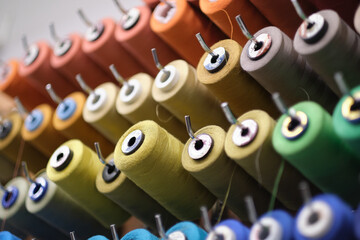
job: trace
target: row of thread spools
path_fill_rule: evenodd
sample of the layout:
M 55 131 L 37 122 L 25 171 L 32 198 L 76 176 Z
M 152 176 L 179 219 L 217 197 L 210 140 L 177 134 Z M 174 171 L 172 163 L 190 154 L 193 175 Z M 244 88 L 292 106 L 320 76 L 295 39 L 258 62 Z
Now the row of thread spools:
M 351 157 L 344 145 L 343 146 L 337 135 L 334 134 L 330 116 L 327 113 L 317 105 L 311 103 L 305 103 L 297 105 L 294 108 L 296 110 L 294 114 L 292 110 L 287 113 L 291 116 L 286 118 L 284 121 L 285 128 L 281 129 L 280 137 L 286 140 L 278 144 L 282 144 L 282 147 L 280 147 L 284 152 L 282 154 L 285 155 L 287 159 L 293 159 L 293 164 L 297 165 L 299 159 L 307 159 L 310 163 L 307 164 L 313 164 L 312 168 L 315 167 L 315 169 L 310 169 L 312 172 L 309 172 L 309 167 L 307 167 L 308 170 L 301 170 L 304 175 L 316 183 L 323 191 L 335 192 L 348 201 L 354 204 L 358 202 L 358 197 L 356 196 L 356 192 L 350 197 L 351 191 L 355 191 L 359 187 L 357 186 L 356 176 L 358 174 L 357 166 L 352 162 Z M 192 81 L 187 79 L 195 79 L 195 72 L 191 67 L 182 61 L 180 64 L 179 61 L 168 65 L 174 65 L 174 66 L 170 66 L 160 71 L 155 82 L 154 86 L 156 85 L 156 81 L 160 87 L 157 88 L 164 89 L 170 92 L 167 94 L 171 96 L 162 96 L 158 102 L 169 100 L 166 97 L 170 97 L 171 101 L 168 101 L 168 110 L 173 103 L 179 111 L 184 111 L 180 114 L 181 119 L 185 114 L 190 114 L 192 116 L 193 124 L 195 126 L 196 121 L 199 119 L 205 121 L 213 121 L 213 122 L 204 122 L 195 128 L 200 128 L 210 124 L 216 124 L 224 127 L 224 120 L 221 120 L 221 113 L 216 114 L 217 105 L 208 106 L 209 102 L 215 102 L 208 99 L 211 99 L 211 94 L 207 90 L 197 90 L 202 88 L 200 84 L 194 84 L 191 86 L 190 84 L 178 84 L 182 82 Z M 206 60 L 199 61 L 198 70 L 200 66 L 200 71 L 202 66 L 204 66 L 202 70 L 206 69 L 205 73 L 208 71 L 214 74 L 226 72 L 226 69 L 229 68 L 228 64 L 231 64 L 231 57 L 234 53 L 240 52 L 235 56 L 236 61 L 234 59 L 232 63 L 232 71 L 227 74 L 236 76 L 234 78 L 248 79 L 247 85 L 242 85 L 237 91 L 240 91 L 234 95 L 238 94 L 241 96 L 240 99 L 249 98 L 249 104 L 253 103 L 253 106 L 247 109 L 242 102 L 242 110 L 233 109 L 240 112 L 235 114 L 238 116 L 251 109 L 260 108 L 264 109 L 265 108 L 269 113 L 276 114 L 271 110 L 271 103 L 266 106 L 266 97 L 258 85 L 254 85 L 254 83 L 251 85 L 251 78 L 243 72 L 240 72 L 240 76 L 239 76 L 240 67 L 238 66 L 242 49 L 235 45 L 238 48 L 238 51 L 232 51 L 232 49 L 224 52 L 222 49 L 217 50 L 208 54 L 209 55 L 207 64 L 203 65 Z M 347 126 L 349 128 L 345 135 L 353 145 L 356 150 L 356 141 L 358 141 L 358 136 L 353 136 L 356 135 L 356 120 L 358 119 L 357 113 L 356 89 L 346 99 L 345 103 L 339 103 L 339 106 L 342 106 L 338 115 L 341 117 L 339 118 L 340 124 L 335 123 L 335 128 L 338 126 Z M 58 109 L 56 110 L 59 116 L 59 118 L 64 117 L 61 120 L 68 119 L 75 115 L 77 121 L 73 120 L 70 125 L 74 125 L 71 131 L 74 134 L 76 130 L 83 131 L 83 133 L 81 138 L 84 142 L 91 138 L 90 128 L 85 128 L 83 126 L 86 125 L 81 123 L 74 125 L 74 122 L 85 122 L 81 118 L 81 114 L 86 111 L 82 111 L 82 108 L 77 108 L 77 97 L 72 96 L 72 98 L 66 100 L 59 105 Z M 262 124 L 259 123 L 253 123 L 254 121 L 249 121 L 234 127 L 237 132 L 235 135 L 235 139 L 229 140 L 234 142 L 240 141 L 240 147 L 250 146 L 248 144 L 254 142 L 259 139 L 260 134 L 260 129 L 262 129 Z M 264 173 L 260 172 L 265 170 L 261 167 L 266 166 L 267 171 L 264 172 L 269 172 L 270 167 L 274 167 L 269 164 L 268 165 L 262 165 L 260 161 L 264 153 L 268 157 L 272 155 L 266 149 L 263 143 L 266 141 L 264 139 L 271 138 L 271 130 L 268 130 L 270 133 L 265 133 L 265 136 L 259 146 L 253 148 L 256 148 L 249 151 L 255 159 L 258 159 L 260 168 L 258 169 L 253 169 L 253 174 L 258 181 L 265 185 L 270 182 L 263 179 L 265 179 Z M 193 141 L 193 153 L 195 156 L 191 157 L 191 159 L 196 159 L 196 157 L 212 156 L 206 154 L 216 151 L 218 155 L 219 151 L 224 152 L 223 148 L 217 151 L 215 149 L 213 145 L 215 142 L 209 145 L 209 138 L 205 136 L 199 143 L 196 139 Z M 8 141 L 4 141 L 5 148 L 9 146 L 8 143 L 14 143 L 14 141 L 8 139 L 19 139 L 19 130 L 21 128 L 21 120 L 17 121 L 18 124 L 13 124 L 16 121 L 4 121 L 2 131 L 5 137 L 3 138 Z M 104 105 L 101 104 L 108 98 L 107 92 L 105 95 L 101 93 L 105 90 L 99 90 L 100 93 L 96 93 L 96 88 L 95 91 L 89 91 L 90 97 L 89 98 L 90 105 L 95 105 L 100 102 L 100 107 L 96 108 L 93 111 L 105 109 Z M 25 125 L 31 126 L 28 129 L 30 133 L 33 126 L 33 131 L 36 130 L 43 121 L 43 117 L 47 114 L 39 113 L 30 114 L 29 120 L 25 121 Z M 148 139 L 143 136 L 156 135 L 156 131 L 147 134 L 142 134 L 137 132 L 133 133 L 136 135 L 128 139 L 128 144 L 131 151 L 131 147 L 134 143 L 136 146 L 141 145 L 143 140 Z M 170 118 L 171 116 L 167 115 L 167 118 L 162 118 L 162 121 L 159 118 L 161 116 L 161 110 L 160 105 L 155 105 L 155 110 L 149 112 L 157 113 L 155 118 L 160 124 L 164 124 L 176 119 L 175 117 Z M 124 93 L 125 97 L 129 97 L 130 94 L 138 91 L 139 86 L 143 87 L 144 85 L 136 83 L 130 84 L 130 81 L 123 86 L 128 86 L 126 88 L 121 88 L 126 92 Z M 220 94 L 216 94 L 215 90 L 213 90 L 217 96 L 222 100 L 228 100 L 231 106 L 239 103 L 238 99 L 223 99 L 232 95 L 229 93 L 222 97 Z M 211 138 L 214 141 L 221 139 L 221 135 L 213 129 L 208 130 L 206 132 L 209 131 L 208 135 L 212 135 L 210 133 L 214 132 L 216 136 Z M 164 144 L 164 138 L 159 136 L 154 138 L 158 140 L 159 146 L 158 147 L 165 148 L 166 153 L 170 150 L 165 148 L 166 146 L 161 145 Z M 26 154 L 27 149 L 31 149 L 31 147 L 25 143 L 23 158 L 32 156 L 34 152 Z M 181 131 L 181 128 L 175 128 L 171 130 L 171 128 L 168 128 L 169 131 L 176 135 L 175 129 L 179 131 L 178 136 L 181 139 L 180 134 L 186 134 L 185 131 Z M 234 173 L 225 171 L 222 173 L 224 176 L 219 180 L 224 180 L 225 177 L 236 176 L 234 169 Z M 36 160 L 40 161 L 41 157 L 33 157 L 29 162 L 30 168 L 36 165 L 35 162 Z M 252 95 L 247 95 L 243 88 L 247 89 L 248 92 L 253 84 L 252 94 L 257 94 L 255 99 L 251 99 Z M 19 142 L 12 145 L 13 146 L 7 149 L 12 149 L 12 153 L 16 153 L 20 145 Z M 263 45 L 270 51 L 275 48 L 275 44 L 274 39 L 271 39 L 272 42 L 271 45 L 266 45 L 266 44 Z M 163 185 L 167 181 L 167 178 L 160 174 L 161 172 L 154 175 L 158 175 L 163 176 L 160 178 L 161 182 L 158 184 Z M 187 99 L 182 99 L 177 96 L 184 96 L 184 92 L 191 92 L 191 90 L 194 92 L 188 96 Z M 113 124 L 114 120 L 102 125 L 107 127 L 118 127 Z M 155 186 L 152 175 L 147 177 L 145 183 L 150 182 Z M 212 54 L 216 53 L 218 57 L 216 59 L 223 59 L 223 61 L 212 61 Z M 191 170 L 191 165 L 189 172 L 200 172 L 201 169 L 208 166 L 200 166 L 200 170 L 196 168 Z M 196 105 L 199 104 L 198 108 L 195 111 L 191 112 L 191 109 L 184 109 L 187 105 L 193 108 L 196 108 Z M 232 80 L 228 75 L 219 80 L 214 81 L 226 81 L 226 78 L 229 81 Z M 98 136 L 95 140 L 100 141 L 102 146 L 106 146 L 106 143 L 101 142 L 101 136 Z M 204 178 L 204 173 L 200 173 L 198 177 L 196 177 L 198 180 Z M 184 196 L 188 194 L 178 196 L 175 199 L 180 199 L 184 201 Z M 251 195 L 256 195 L 255 187 L 251 189 Z M 212 183 L 208 183 L 209 185 L 215 186 L 218 181 L 216 183 L 214 179 Z M 311 132 L 317 134 L 309 136 L 304 133 Z M 47 141 L 43 141 L 48 144 L 54 141 L 50 141 L 51 138 L 47 138 Z M 338 159 L 343 157 L 345 160 L 340 164 Z M 221 174 L 217 171 L 210 176 L 215 176 Z M 324 147 L 329 147 L 324 157 Z M 266 43 L 264 39 L 261 38 L 257 41 L 260 42 Z M 227 83 L 234 88 L 237 86 L 233 83 Z M 14 125 L 16 127 L 17 126 L 17 131 L 11 131 Z M 139 140 L 140 143 L 135 142 L 132 144 L 132 139 Z M 350 73 L 356 73 L 356 69 L 351 69 Z M 142 112 L 146 112 L 151 107 L 145 108 Z M 336 69 L 345 72 L 346 69 L 341 68 Z M 219 122 L 214 122 L 218 116 L 220 119 Z M 319 160 L 326 161 L 325 165 L 319 165 L 323 163 Z M 275 171 L 272 171 L 272 173 L 276 173 L 276 170 L 279 169 L 280 164 L 277 167 Z M 275 122 L 270 118 L 272 120 L 272 126 L 267 129 L 271 129 Z M 163 170 L 162 171 L 171 172 L 171 169 Z M 264 57 L 270 53 L 265 51 Z M 326 103 L 323 103 L 324 107 L 329 107 Z M 205 151 L 205 155 L 201 156 L 201 154 L 204 154 L 204 149 L 209 149 Z M 113 112 L 116 112 L 114 107 L 111 108 Z M 211 113 L 210 110 L 214 109 L 215 113 Z M 145 130 L 152 126 L 145 126 Z M 310 151 L 303 151 L 305 147 Z M 222 164 L 220 168 L 225 169 L 225 167 Z M 73 135 L 69 138 L 78 138 Z M 178 210 L 178 213 L 187 211 Z M 252 175 L 251 170 L 246 171 Z M 185 80 L 183 80 L 183 75 L 186 75 Z M 135 100 L 139 96 L 135 94 Z M 304 141 L 297 141 L 301 139 L 306 139 Z M 201 78 L 198 71 L 199 81 Z M 181 215 L 176 216 L 177 218 L 184 219 L 185 218 L 177 217 Z M 145 122 L 150 125 L 154 123 Z M 8 136 L 14 136 L 12 138 L 7 138 Z M 93 140 L 89 144 L 92 145 L 94 141 Z M 318 143 L 318 145 L 311 145 L 314 143 Z M 338 179 L 335 178 L 337 173 L 338 174 Z M 261 120 L 267 117 L 260 117 Z M 192 197 L 197 194 L 192 194 L 190 197 Z M 261 96 L 265 96 L 261 101 Z M 316 157 L 316 162 L 314 162 L 314 157 Z M 259 204 L 259 208 L 264 205 Z M 204 55 L 203 59 L 207 56 L 207 54 Z M 117 94 L 114 94 L 115 97 L 112 98 L 115 99 Z M 55 120 L 53 120 L 54 126 L 55 127 Z M 256 46 L 253 47 L 254 50 L 256 50 Z M 226 64 L 224 64 L 224 59 L 226 60 Z M 104 110 L 108 113 L 110 110 Z M 255 117 L 249 117 L 254 120 Z M 224 146 L 221 143 L 218 146 Z M 281 163 L 278 157 L 278 163 Z M 297 166 L 298 168 L 303 168 L 301 166 Z M 275 67 L 281 66 L 276 64 Z M 186 88 L 183 86 L 190 85 Z M 193 161 L 200 164 L 201 162 Z M 178 190 L 173 188 L 172 191 Z M 192 95 L 193 98 L 188 99 Z M 342 129 L 340 132 L 342 133 L 344 132 Z M 215 159 L 219 159 L 219 157 L 215 157 Z M 171 93 L 171 90 L 176 89 Z M 240 94 L 242 89 L 243 94 Z M 335 97 L 333 100 L 336 103 Z M 209 118 L 204 118 L 205 115 Z M 55 149 L 60 144 L 56 145 Z M 12 157 L 17 155 L 12 154 Z M 306 93 L 307 89 L 304 87 Z M 84 105 L 85 100 L 82 101 Z M 348 109 L 346 112 L 346 105 Z M 9 133 L 16 133 L 13 135 Z M 318 142 L 323 143 L 319 145 Z M 297 153 L 301 152 L 303 155 Z M 145 102 L 148 103 L 149 101 L 147 100 Z M 307 71 L 311 71 L 307 68 Z M 155 102 L 153 100 L 149 102 Z M 188 100 L 189 104 L 186 104 Z M 166 107 L 166 104 L 162 106 Z M 308 107 L 307 104 L 311 104 Z M 236 136 L 238 136 L 238 139 L 236 139 Z M 208 144 L 202 144 L 201 142 Z M 113 147 L 110 152 L 113 151 Z M 164 162 L 166 159 L 162 159 Z M 152 163 L 151 166 L 155 166 Z M 255 180 L 249 180 L 250 182 Z M 68 185 L 74 185 L 74 183 Z M 261 193 L 258 193 L 260 197 Z M 229 199 L 232 194 L 229 195 Z M 66 155 L 65 153 L 60 154 Z M 224 44 L 224 42 L 219 42 Z M 225 57 L 220 57 L 225 55 Z M 261 58 L 256 60 L 261 60 Z M 151 87 L 156 89 L 156 87 Z M 59 99 L 54 97 L 54 99 Z M 207 98 L 208 100 L 203 100 Z M 244 151 L 239 151 L 245 153 Z M 131 168 L 131 163 L 129 167 Z M 323 167 L 326 166 L 327 169 Z M 338 173 L 343 173 L 339 175 Z M 344 91 L 347 94 L 347 91 Z M 126 107 L 123 107 L 124 110 Z M 176 113 L 173 113 L 176 116 Z M 115 114 L 118 117 L 120 116 Z M 142 120 L 147 118 L 140 119 Z M 313 130 L 310 130 L 311 127 Z M 304 146 L 307 143 L 308 145 Z M 34 150 L 36 147 L 31 150 Z M 172 152 L 174 149 L 171 149 Z M 257 154 L 254 154 L 255 151 Z M 224 154 L 221 155 L 224 157 Z M 272 191 L 272 188 L 269 189 Z M 173 203 L 175 200 L 172 200 Z M 230 204 L 230 201 L 227 203 Z M 173 146 L 173 142 L 171 144 Z M 156 200 L 162 202 L 157 199 Z

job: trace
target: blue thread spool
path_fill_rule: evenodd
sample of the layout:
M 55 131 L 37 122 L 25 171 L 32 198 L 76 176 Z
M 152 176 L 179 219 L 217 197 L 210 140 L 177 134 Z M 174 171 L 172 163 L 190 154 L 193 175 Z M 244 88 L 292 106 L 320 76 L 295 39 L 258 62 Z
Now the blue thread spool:
M 152 234 L 148 231 L 144 229 L 136 229 L 132 231 L 131 231 L 121 238 L 121 240 L 159 240 L 159 238 Z
M 31 131 L 35 131 L 41 124 L 42 123 L 44 118 L 43 113 L 39 110 L 35 109 L 27 116 L 24 122 L 26 129 L 31 132 Z
M 215 226 L 206 239 L 209 240 L 214 240 L 219 239 L 219 237 L 225 240 L 239 240 L 248 239 L 250 231 L 249 228 L 244 225 L 238 221 L 233 219 L 229 219 L 221 222 Z
M 64 121 L 71 117 L 74 113 L 76 111 L 77 105 L 75 100 L 71 98 L 66 98 L 59 104 L 56 110 L 56 112 L 59 118 Z
M 357 240 L 360 240 L 360 203 L 359 205 L 356 212 L 355 211 L 354 222 L 354 230 L 355 236 Z
M 22 240 L 19 238 L 7 231 L 3 231 L 1 232 L 0 233 L 0 240 Z
M 101 235 L 97 235 L 93 236 L 87 239 L 90 240 L 109 240 L 109 239 Z
M 199 240 L 205 240 L 207 235 L 207 233 L 202 229 L 195 224 L 191 222 L 185 221 L 178 223 L 173 226 L 166 232 L 166 236 L 170 239 Z
M 259 220 L 252 226 L 249 239 L 252 240 L 264 239 L 269 240 L 289 240 L 293 239 L 294 221 L 293 217 L 285 211 L 281 210 L 275 210 L 265 214 L 261 216 Z
M 353 224 L 354 216 L 349 206 L 338 197 L 332 194 L 322 194 L 313 198 L 311 202 L 302 207 L 299 211 L 296 217 L 295 224 L 294 236 L 296 240 L 306 240 L 308 239 L 325 240 L 355 239 L 353 231 Z

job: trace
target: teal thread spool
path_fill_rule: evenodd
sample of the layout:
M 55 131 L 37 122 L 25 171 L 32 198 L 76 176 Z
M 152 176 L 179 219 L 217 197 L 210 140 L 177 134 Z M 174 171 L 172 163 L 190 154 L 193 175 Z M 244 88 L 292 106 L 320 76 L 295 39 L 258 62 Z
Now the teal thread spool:
M 301 117 L 302 123 L 285 114 L 282 115 L 277 123 L 273 134 L 272 141 L 275 150 L 287 160 L 323 191 L 337 194 L 350 204 L 357 205 L 360 199 L 359 183 L 358 178 L 359 172 L 359 168 L 355 162 L 355 157 L 340 138 L 336 134 L 332 124 L 332 118 L 321 106 L 313 102 L 300 102 L 292 107 L 296 112 L 296 116 Z

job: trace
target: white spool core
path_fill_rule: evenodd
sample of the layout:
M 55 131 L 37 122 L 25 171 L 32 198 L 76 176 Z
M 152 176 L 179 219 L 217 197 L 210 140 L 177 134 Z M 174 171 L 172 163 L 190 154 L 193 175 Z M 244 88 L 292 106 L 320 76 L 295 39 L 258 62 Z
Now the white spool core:
M 332 211 L 330 207 L 326 202 L 322 201 L 313 201 L 310 206 L 305 206 L 301 211 L 296 221 L 296 226 L 300 234 L 308 238 L 315 239 L 321 238 L 328 233 L 331 228 L 333 224 L 334 218 Z M 318 218 L 316 222 L 310 223 L 309 219 L 314 212 L 318 213 Z
M 251 230 L 249 238 L 251 240 L 259 240 L 262 229 L 262 225 L 263 226 L 267 227 L 269 230 L 268 236 L 263 240 L 275 240 L 282 239 L 283 231 L 283 230 L 280 224 L 274 218 L 270 217 L 265 217 L 260 220 L 260 224 L 259 222 L 255 223 Z
M 214 240 L 218 239 L 217 235 L 221 235 L 223 238 L 223 240 L 236 240 L 236 236 L 235 233 L 228 227 L 223 225 L 221 226 L 215 227 L 215 229 L 209 233 L 206 239 L 207 240 Z
M 127 85 L 123 85 L 123 86 L 120 91 L 120 98 L 122 102 L 127 103 L 132 103 L 135 101 L 140 97 L 141 93 L 141 86 L 140 82 L 136 79 L 131 79 L 126 83 L 128 83 Z
M 170 233 L 168 237 L 168 240 L 187 240 L 187 239 L 184 233 L 180 231 L 175 231 L 171 233 Z
M 122 17 L 121 23 L 122 27 L 124 30 L 128 30 L 132 28 L 138 21 L 140 17 L 140 10 L 136 8 L 131 8 L 127 13 L 127 14 Z
M 30 46 L 23 61 L 24 61 L 25 66 L 28 66 L 35 61 L 39 54 L 39 49 L 37 45 L 35 44 L 34 44 Z
M 61 56 L 68 52 L 70 49 L 72 45 L 72 41 L 69 39 L 62 39 L 64 40 L 57 41 L 54 47 L 54 54 L 57 56 Z
M 153 13 L 156 20 L 163 24 L 165 24 L 169 22 L 172 19 L 176 12 L 176 5 L 175 1 L 170 1 L 168 0 L 167 2 L 168 4 L 158 4 L 154 10 Z M 171 8 L 167 5 L 170 4 L 172 6 Z
M 161 70 L 157 75 L 155 79 L 155 86 L 161 90 L 166 92 L 172 90 L 174 86 L 175 86 L 179 79 L 179 75 L 178 72 L 175 67 L 171 65 L 168 65 L 163 68 L 170 72 L 170 73 L 169 77 L 166 77 L 167 75 L 165 71 Z
M 86 108 L 90 111 L 92 112 L 97 111 L 102 108 L 105 103 L 107 98 L 107 94 L 104 88 L 98 88 L 94 90 L 94 92 L 89 95 L 86 101 Z

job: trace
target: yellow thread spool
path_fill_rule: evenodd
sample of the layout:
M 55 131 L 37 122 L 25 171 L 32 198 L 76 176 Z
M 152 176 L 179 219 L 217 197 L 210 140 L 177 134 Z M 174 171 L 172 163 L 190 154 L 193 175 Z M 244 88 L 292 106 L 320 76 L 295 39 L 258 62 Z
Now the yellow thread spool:
M 245 197 L 250 194 L 253 197 L 258 213 L 266 213 L 270 199 L 270 195 L 265 189 L 258 185 L 254 179 L 234 162 L 226 156 L 224 147 L 226 132 L 220 127 L 212 125 L 204 127 L 195 133 L 196 138 L 188 140 L 182 152 L 182 163 L 185 169 L 201 183 L 206 187 L 218 198 L 223 201 L 227 193 L 230 183 L 231 186 L 226 205 L 227 204 L 231 210 L 243 220 L 249 221 L 247 210 L 243 202 Z
M 41 112 L 43 116 L 43 119 L 41 124 L 38 128 L 33 131 L 29 131 L 24 124 L 21 129 L 21 135 L 23 139 L 33 145 L 47 157 L 49 158 L 58 146 L 67 140 L 65 137 L 55 130 L 52 124 L 53 113 L 54 111 L 50 105 L 46 104 L 42 104 L 33 109 Z
M 88 97 L 85 104 L 82 115 L 85 121 L 90 124 L 103 135 L 115 145 L 119 139 L 122 135 L 131 125 L 125 118 L 117 113 L 115 105 L 117 96 L 119 92 L 119 87 L 113 83 L 109 82 L 99 85 Z
M 277 174 L 282 161 L 282 157 L 276 153 L 272 145 L 272 135 L 276 122 L 266 112 L 259 110 L 253 110 L 244 114 L 237 119 L 238 123 L 243 123 L 243 126 L 248 128 L 242 137 L 241 132 L 236 132 L 244 141 L 244 146 L 238 146 L 233 142 L 234 130 L 238 131 L 241 129 L 236 125 L 232 125 L 226 134 L 225 147 L 226 154 L 269 191 L 272 192 Z M 300 182 L 305 180 L 304 176 L 286 161 L 284 163 L 284 168 L 278 190 L 277 197 L 286 207 L 292 210 L 297 210 L 303 203 L 298 187 Z M 311 184 L 313 194 L 320 191 Z
M 192 124 L 196 130 L 197 129 L 210 124 L 215 124 L 222 127 L 228 127 L 228 123 L 221 110 L 220 104 L 216 98 L 210 91 L 197 80 L 196 71 L 193 67 L 183 60 L 175 60 L 165 66 L 165 70 L 172 72 L 167 79 L 163 69 L 160 71 L 156 78 L 152 88 L 152 95 L 154 99 L 166 108 L 181 121 L 183 121 L 185 115 L 190 115 L 192 119 Z M 162 89 L 157 86 L 157 82 L 161 85 Z
M 154 79 L 149 75 L 145 73 L 139 73 L 129 78 L 127 83 L 134 88 L 131 93 L 133 95 L 130 97 L 126 96 L 126 86 L 124 85 L 117 98 L 116 103 L 116 108 L 118 113 L 122 115 L 134 124 L 140 121 L 147 120 L 153 120 L 183 142 L 187 140 L 188 136 L 184 130 L 185 128 L 184 124 L 171 114 L 169 111 L 159 104 L 152 98 L 151 91 Z M 135 91 L 139 91 L 139 93 L 132 93 Z M 156 111 L 158 111 L 158 117 Z
M 8 118 L 4 122 L 8 120 L 12 125 L 10 131 L 4 139 L 0 139 L 0 153 L 1 153 L 13 162 L 16 163 L 22 139 L 21 136 L 21 129 L 23 122 L 21 116 L 17 113 L 11 113 Z M 30 171 L 36 172 L 45 167 L 48 160 L 44 155 L 31 145 L 28 143 L 24 143 L 24 147 L 21 160 L 27 162 Z
M 49 179 L 55 183 L 66 192 L 80 205 L 90 214 L 101 223 L 104 227 L 109 228 L 111 224 L 121 225 L 123 223 L 130 217 L 128 213 L 96 190 L 95 184 L 97 173 L 102 169 L 102 165 L 99 161 L 95 152 L 86 146 L 79 140 L 69 140 L 57 149 L 51 157 L 46 169 Z
M 74 138 L 79 139 L 85 143 L 88 147 L 93 147 L 94 142 L 100 142 L 104 154 L 109 154 L 114 150 L 114 145 L 108 141 L 105 137 L 100 134 L 93 128 L 88 124 L 86 123 L 82 117 L 83 108 L 85 103 L 86 98 L 84 94 L 80 92 L 74 92 L 70 94 L 64 99 L 73 99 L 76 103 L 76 108 L 74 112 L 71 117 L 65 120 L 60 119 L 55 110 L 53 120 L 53 125 L 56 130 L 60 132 L 65 136 L 70 139 Z
M 278 116 L 278 111 L 272 101 L 270 94 L 254 79 L 246 72 L 240 68 L 240 59 L 242 48 L 237 42 L 227 39 L 229 40 L 223 40 L 218 42 L 211 47 L 212 51 L 218 48 L 224 48 L 228 55 L 224 66 L 219 66 L 217 72 L 211 73 L 204 66 L 205 60 L 209 54 L 206 51 L 197 65 L 197 76 L 200 82 L 206 85 L 209 89 L 220 101 L 229 103 L 233 111 L 236 115 L 240 115 L 248 111 L 255 109 L 261 109 L 267 111 L 273 116 Z
M 48 179 L 45 169 L 37 173 L 35 181 L 39 184 L 44 184 L 44 179 L 47 183 L 47 187 L 43 194 L 40 193 L 40 188 L 32 188 L 35 184 L 30 185 L 29 194 L 26 199 L 26 209 L 31 213 L 42 219 L 50 225 L 55 227 L 62 231 L 67 236 L 71 231 L 75 231 L 78 238 L 87 238 L 95 234 L 103 234 L 108 235 L 109 231 L 99 223 L 79 205 L 64 191 L 51 181 Z M 32 193 L 31 197 L 28 196 Z
M 131 127 L 120 139 L 116 146 L 114 154 L 114 160 L 116 167 L 128 176 L 134 183 L 140 187 L 172 214 L 182 220 L 191 220 L 199 218 L 200 214 L 199 208 L 204 205 L 210 208 L 215 201 L 214 195 L 212 195 L 183 168 L 181 162 L 181 156 L 184 145 L 153 121 L 147 120 L 138 123 Z
M 134 183 L 122 172 L 116 177 L 109 182 L 106 182 L 103 177 L 103 172 L 108 170 L 106 166 L 101 170 L 99 171 L 96 180 L 96 186 L 99 192 L 103 194 L 117 204 L 142 221 L 147 225 L 156 230 L 155 217 L 154 219 L 155 214 L 161 214 L 163 221 L 164 227 L 170 227 L 176 223 L 178 220 L 167 211 L 158 203 Z M 107 156 L 106 163 L 113 162 L 114 154 Z

